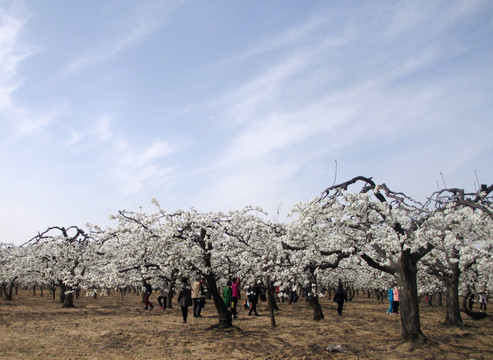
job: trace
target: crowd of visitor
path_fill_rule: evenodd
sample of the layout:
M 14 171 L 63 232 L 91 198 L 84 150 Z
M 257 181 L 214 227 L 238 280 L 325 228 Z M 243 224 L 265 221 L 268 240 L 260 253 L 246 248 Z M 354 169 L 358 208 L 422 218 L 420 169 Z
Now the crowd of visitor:
M 178 286 L 178 293 L 177 301 L 181 308 L 182 312 L 183 323 L 186 323 L 188 318 L 188 308 L 193 305 L 193 318 L 202 318 L 201 312 L 205 307 L 208 292 L 205 278 L 198 278 L 191 286 L 186 277 L 182 277 Z M 266 301 L 266 287 L 259 281 L 244 287 L 245 297 L 242 305 L 248 312 L 248 316 L 260 316 L 257 310 L 257 305 L 259 301 Z M 242 298 L 241 289 L 241 282 L 240 278 L 235 278 L 234 281 L 228 281 L 222 290 L 222 298 L 227 309 L 232 315 L 234 319 L 238 319 L 239 314 L 238 309 L 239 302 Z M 394 282 L 385 293 L 390 304 L 386 314 L 399 314 L 399 289 Z M 275 290 L 275 301 L 280 302 L 289 301 L 290 305 L 296 303 L 299 298 L 296 286 L 286 292 L 282 290 L 278 286 Z M 476 294 L 472 293 L 467 296 L 469 310 L 473 310 L 474 303 L 477 301 L 480 305 L 480 312 L 486 312 L 487 295 L 485 290 Z M 168 280 L 164 279 L 157 299 L 160 310 L 165 311 L 167 308 L 169 294 L 171 290 Z M 335 292 L 333 301 L 337 303 L 337 315 L 342 316 L 344 303 L 348 301 L 348 296 L 341 282 Z M 143 301 L 145 305 L 145 310 L 152 310 L 155 306 L 150 302 L 150 297 L 152 293 L 152 287 L 148 282 L 144 282 L 143 293 Z M 311 292 L 307 289 L 302 289 L 303 295 L 308 303 Z M 382 299 L 381 293 L 379 290 L 377 298 Z

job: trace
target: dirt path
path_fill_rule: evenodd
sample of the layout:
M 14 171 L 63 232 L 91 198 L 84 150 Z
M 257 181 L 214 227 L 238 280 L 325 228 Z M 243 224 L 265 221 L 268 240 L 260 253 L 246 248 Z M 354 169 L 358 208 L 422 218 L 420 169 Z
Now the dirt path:
M 76 301 L 77 309 L 62 309 L 56 301 L 46 296 L 42 298 L 27 291 L 19 293 L 11 303 L 0 299 L 0 359 L 180 359 L 404 359 L 493 359 L 493 323 L 491 317 L 478 323 L 464 317 L 467 327 L 463 329 L 448 328 L 439 324 L 444 317 L 442 308 L 422 305 L 422 328 L 429 341 L 424 346 L 414 349 L 408 344 L 400 344 L 400 321 L 398 316 L 386 314 L 387 304 L 378 304 L 376 300 L 360 297 L 347 304 L 342 318 L 337 315 L 334 304 L 325 299 L 321 301 L 325 316 L 324 320 L 316 322 L 312 320 L 312 311 L 303 300 L 293 305 L 281 303 L 277 318 L 278 327 L 272 330 L 264 303 L 259 304 L 260 317 L 249 317 L 246 310 L 240 308 L 240 319 L 234 322 L 235 327 L 225 331 L 209 330 L 217 321 L 214 309 L 211 304 L 207 304 L 202 318 L 196 319 L 190 315 L 188 324 L 181 323 L 181 311 L 177 306 L 164 312 L 155 307 L 153 311 L 144 311 L 139 296 L 114 294 L 96 299 L 89 297 L 82 297 Z M 346 352 L 337 354 L 326 349 L 330 345 L 342 345 Z

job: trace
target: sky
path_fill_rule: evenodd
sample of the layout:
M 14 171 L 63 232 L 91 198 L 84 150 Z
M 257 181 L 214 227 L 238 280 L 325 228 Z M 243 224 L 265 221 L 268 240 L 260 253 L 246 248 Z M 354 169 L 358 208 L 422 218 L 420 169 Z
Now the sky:
M 50 226 L 114 225 L 108 218 L 120 210 L 155 210 L 150 200 L 156 197 L 164 210 L 230 211 L 250 205 L 262 207 L 273 220 L 287 221 L 293 203 L 311 200 L 329 186 L 362 175 L 423 202 L 437 189 L 454 186 L 474 192 L 479 184 L 493 184 L 493 1 L 291 1 L 167 0 L 33 1 L 0 0 L 0 242 L 22 244 Z

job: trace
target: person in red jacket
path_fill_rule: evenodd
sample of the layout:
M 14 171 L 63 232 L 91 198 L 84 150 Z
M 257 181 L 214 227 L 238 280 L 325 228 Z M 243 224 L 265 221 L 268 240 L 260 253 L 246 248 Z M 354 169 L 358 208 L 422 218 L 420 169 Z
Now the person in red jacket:
M 234 314 L 234 319 L 237 319 L 238 318 L 237 313 L 237 307 L 238 301 L 241 297 L 240 288 L 240 278 L 236 278 L 232 286 L 233 308 L 234 309 L 233 316 Z

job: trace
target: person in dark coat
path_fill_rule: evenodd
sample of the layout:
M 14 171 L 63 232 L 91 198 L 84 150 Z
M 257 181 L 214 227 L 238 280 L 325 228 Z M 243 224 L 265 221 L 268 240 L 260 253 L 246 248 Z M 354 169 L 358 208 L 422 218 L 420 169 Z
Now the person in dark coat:
M 154 306 L 153 305 L 149 300 L 149 298 L 152 293 L 152 287 L 149 283 L 145 282 L 144 283 L 144 294 L 145 310 L 148 310 L 150 307 L 150 310 L 152 310 Z
M 182 282 L 181 288 L 179 292 L 177 300 L 180 306 L 182 311 L 183 323 L 187 323 L 188 312 L 188 308 L 192 305 L 191 288 L 186 277 L 182 277 L 181 280 L 181 284 Z
M 344 301 L 348 301 L 346 293 L 343 288 L 342 284 L 339 284 L 339 286 L 335 294 L 333 301 L 337 303 L 338 304 L 337 313 L 340 315 L 338 316 L 342 316 L 343 307 Z
M 257 305 L 259 297 L 261 291 L 260 287 L 256 284 L 254 286 L 250 287 L 248 293 L 249 291 L 248 297 L 250 304 L 250 310 L 248 315 L 251 316 L 253 311 L 256 317 L 260 315 L 257 312 Z
M 473 292 L 469 297 L 469 305 L 468 303 L 469 310 L 473 311 L 473 305 L 475 301 L 475 295 Z

